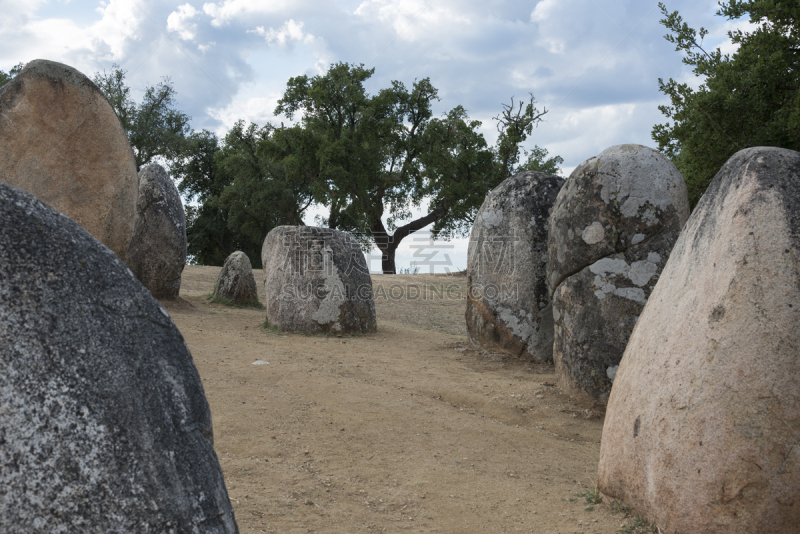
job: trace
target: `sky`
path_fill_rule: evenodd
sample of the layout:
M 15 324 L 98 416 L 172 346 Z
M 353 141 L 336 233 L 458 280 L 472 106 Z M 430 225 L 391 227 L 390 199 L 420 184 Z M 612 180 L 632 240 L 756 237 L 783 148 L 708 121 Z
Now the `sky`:
M 208 129 L 222 135 L 238 120 L 278 124 L 289 121 L 273 112 L 291 76 L 323 74 L 332 63 L 363 64 L 376 70 L 365 86 L 373 94 L 398 79 L 408 87 L 416 80 L 428 77 L 440 93 L 434 112 L 442 115 L 457 105 L 465 106 L 471 118 L 482 121 L 481 130 L 490 144 L 497 136 L 495 117 L 509 101 L 535 97 L 539 109 L 548 111 L 524 147 L 540 146 L 564 159 L 562 171 L 565 177 L 580 163 L 615 144 L 636 143 L 656 148 L 651 136 L 652 126 L 666 120 L 657 107 L 669 102 L 658 90 L 658 78 L 699 84 L 679 52 L 663 38 L 667 30 L 658 22 L 663 17 L 655 0 L 533 0 L 529 1 L 475 0 L 200 0 L 196 2 L 137 0 L 0 0 L 0 69 L 6 71 L 18 63 L 40 58 L 67 63 L 89 76 L 117 65 L 127 71 L 127 82 L 138 100 L 146 87 L 169 77 L 177 92 L 177 107 L 189 115 L 193 129 Z M 423 271 L 466 268 L 467 237 L 431 244 L 424 233 L 404 241 L 397 254 L 398 268 L 408 268 L 414 260 Z M 746 25 L 717 16 L 717 0 L 664 0 L 669 11 L 678 10 L 691 27 L 710 30 L 703 46 L 733 51 L 726 31 Z M 309 225 L 325 208 L 319 205 L 306 214 Z

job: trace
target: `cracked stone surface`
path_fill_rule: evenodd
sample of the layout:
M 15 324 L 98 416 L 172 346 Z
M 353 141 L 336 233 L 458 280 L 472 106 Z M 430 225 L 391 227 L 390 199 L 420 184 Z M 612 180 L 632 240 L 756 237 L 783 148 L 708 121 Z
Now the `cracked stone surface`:
M 84 532 L 89 533 L 236 533 L 237 527 L 213 444 L 211 416 L 199 376 L 185 342 L 167 313 L 115 254 L 75 222 L 24 191 L 0 183 L 0 531 L 10 533 Z
M 610 148 L 581 164 L 571 175 L 558 195 L 549 222 L 547 280 L 553 304 L 554 330 L 553 356 L 561 387 L 591 403 L 606 404 L 614 379 L 614 369 L 619 363 L 631 333 L 688 216 L 687 191 L 682 177 L 672 163 L 659 152 L 640 145 L 621 145 Z
M 181 199 L 175 184 L 160 164 L 151 164 L 139 171 L 139 196 L 136 207 L 136 214 L 133 235 L 128 253 L 128 266 L 147 289 L 158 299 L 174 299 L 178 297 L 181 283 L 181 277 L 187 257 L 187 244 L 185 214 Z
M 138 188 L 137 170 L 134 156 L 126 135 L 111 105 L 94 83 L 76 69 L 60 63 L 38 59 L 28 63 L 14 79 L 0 88 L 0 174 L 3 182 L 29 192 L 53 208 L 74 219 L 125 262 L 133 230 Z
M 546 282 L 548 220 L 553 203 L 564 182 L 563 178 L 546 173 L 526 171 L 508 178 L 488 194 L 477 214 L 471 233 L 468 251 L 468 292 L 466 312 L 467 329 L 470 338 L 475 345 L 491 349 L 498 349 L 523 359 L 538 362 L 552 362 L 553 330 L 552 308 Z
M 266 297 L 267 319 L 270 325 L 285 331 L 348 333 L 366 334 L 377 331 L 377 325 L 371 279 L 366 261 L 358 243 L 346 232 L 324 228 L 301 226 L 280 226 L 269 232 L 262 247 L 262 260 Z
M 755 532 L 796 533 L 800 522 L 800 304 L 800 152 L 765 146 L 738 151 L 719 171 L 684 228 L 631 337 L 615 378 L 604 423 L 599 466 L 599 487 L 606 495 L 626 502 L 667 534 L 692 532 L 738 534 Z
M 235 304 L 246 305 L 259 303 L 257 288 L 251 262 L 246 254 L 241 251 L 236 251 L 226 259 L 216 281 L 214 296 L 229 300 Z

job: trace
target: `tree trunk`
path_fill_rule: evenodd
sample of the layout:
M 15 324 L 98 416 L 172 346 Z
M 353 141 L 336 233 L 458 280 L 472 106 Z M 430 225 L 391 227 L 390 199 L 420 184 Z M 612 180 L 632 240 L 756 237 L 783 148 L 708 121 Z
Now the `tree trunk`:
M 395 256 L 397 245 L 392 242 L 382 252 L 382 266 L 383 274 L 396 274 Z
M 382 266 L 383 274 L 396 274 L 395 256 L 396 250 L 402 240 L 410 234 L 438 220 L 442 213 L 436 209 L 427 215 L 398 228 L 393 235 L 389 235 L 381 220 L 377 219 L 371 226 L 371 231 L 373 239 L 382 256 Z

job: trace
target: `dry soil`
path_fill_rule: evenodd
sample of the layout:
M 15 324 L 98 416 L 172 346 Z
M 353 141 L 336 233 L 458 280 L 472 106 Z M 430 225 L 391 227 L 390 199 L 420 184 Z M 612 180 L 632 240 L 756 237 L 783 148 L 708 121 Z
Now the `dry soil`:
M 422 275 L 373 275 L 379 332 L 365 337 L 341 337 L 278 332 L 264 327 L 264 310 L 236 308 L 208 302 L 219 268 L 188 266 L 183 275 L 181 301 L 164 304 L 187 341 L 200 374 L 212 412 L 216 448 L 241 532 L 320 533 L 428 532 L 451 533 L 612 533 L 631 528 L 634 519 L 604 503 L 590 506 L 583 497 L 594 489 L 603 417 L 557 391 L 552 366 L 534 366 L 473 348 L 466 335 L 463 298 L 466 277 Z

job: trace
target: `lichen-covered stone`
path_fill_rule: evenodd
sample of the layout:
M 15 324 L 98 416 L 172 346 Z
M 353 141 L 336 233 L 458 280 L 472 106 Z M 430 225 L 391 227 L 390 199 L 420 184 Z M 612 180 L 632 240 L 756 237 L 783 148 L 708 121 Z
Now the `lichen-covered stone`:
M 174 299 L 178 297 L 181 283 L 181 277 L 187 257 L 187 244 L 185 214 L 180 196 L 175 185 L 166 172 L 159 164 L 151 164 L 139 171 L 139 191 L 133 235 L 128 253 L 128 266 L 142 283 L 158 299 Z
M 214 449 L 210 414 L 198 373 L 182 337 L 167 313 L 117 257 L 79 225 L 27 193 L 0 182 L 0 532 L 175 533 L 237 533 L 234 516 Z
M 759 146 L 737 152 L 717 174 L 686 225 L 630 339 L 615 379 L 604 424 L 599 465 L 599 488 L 606 494 L 624 501 L 657 525 L 664 534 L 699 532 L 711 534 L 796 533 L 800 524 L 800 305 L 800 152 Z
M 268 324 L 286 331 L 345 333 L 370 333 L 377 331 L 377 325 L 371 279 L 366 261 L 358 243 L 350 234 L 333 229 L 301 226 L 280 226 L 269 232 L 262 247 L 262 264 L 264 268 L 267 315 Z
M 224 299 L 240 305 L 254 305 L 259 303 L 257 288 L 250 260 L 244 252 L 236 251 L 226 259 L 216 281 L 214 297 Z
M 655 150 L 639 145 L 620 145 L 608 149 L 583 163 L 575 169 L 558 195 L 549 222 L 547 278 L 552 297 L 555 329 L 553 355 L 560 386 L 572 394 L 591 402 L 607 403 L 616 370 L 634 326 L 689 214 L 686 186 L 679 172 L 667 158 Z
M 527 360 L 542 362 L 552 361 L 553 333 L 553 316 L 546 281 L 548 220 L 553 203 L 564 182 L 563 178 L 546 173 L 525 171 L 508 178 L 488 194 L 477 214 L 471 233 L 468 252 L 468 286 L 466 316 L 467 330 L 473 343 L 484 348 L 498 349 Z
M 86 76 L 69 66 L 46 60 L 35 60 L 28 63 L 14 79 L 0 88 L 0 181 L 25 190 L 77 222 L 125 261 L 133 230 L 138 183 L 135 159 L 126 135 L 113 109 L 103 94 Z

